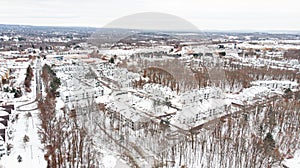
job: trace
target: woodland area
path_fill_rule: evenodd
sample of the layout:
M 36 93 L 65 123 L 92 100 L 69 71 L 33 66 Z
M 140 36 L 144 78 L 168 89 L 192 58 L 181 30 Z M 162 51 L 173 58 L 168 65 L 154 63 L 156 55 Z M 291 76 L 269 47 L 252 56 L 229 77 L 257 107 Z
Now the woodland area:
M 218 86 L 226 92 L 234 93 L 239 92 L 244 88 L 250 87 L 250 82 L 258 80 L 279 80 L 300 81 L 300 76 L 297 71 L 282 69 L 276 69 L 269 67 L 254 67 L 244 66 L 233 64 L 231 60 L 227 63 L 221 66 L 219 65 L 213 65 L 209 67 L 204 66 L 202 62 L 191 65 L 187 65 L 177 59 L 160 61 L 151 61 L 139 59 L 138 62 L 138 67 L 133 67 L 129 65 L 123 64 L 119 66 L 125 67 L 129 70 L 135 72 L 140 72 L 143 77 L 147 77 L 150 79 L 147 81 L 143 79 L 137 80 L 133 83 L 135 87 L 142 87 L 146 83 L 156 83 L 161 84 L 165 86 L 169 86 L 173 90 L 177 91 L 177 93 L 187 91 L 187 90 L 200 88 L 208 86 Z
M 300 118 L 300 104 L 296 94 L 290 97 L 278 97 L 272 100 L 265 100 L 265 103 L 257 104 L 244 108 L 241 113 L 233 114 L 193 131 L 187 132 L 166 123 L 161 123 L 149 118 L 140 130 L 133 130 L 128 127 L 123 125 L 116 119 L 109 115 L 109 112 L 100 113 L 94 117 L 98 127 L 96 135 L 99 137 L 99 143 L 103 143 L 122 154 L 123 158 L 131 163 L 133 167 L 139 167 L 137 158 L 145 159 L 149 163 L 157 167 L 168 166 L 172 167 L 176 165 L 187 167 L 247 167 L 251 168 L 262 167 L 272 167 L 281 163 L 286 158 L 292 157 L 294 152 L 300 148 L 299 132 Z
M 60 80 L 56 76 L 55 72 L 46 64 L 43 68 L 42 76 L 44 85 L 48 91 L 46 96 L 44 100 L 39 101 L 38 106 L 40 112 L 39 117 L 41 121 L 41 127 L 39 133 L 45 152 L 44 158 L 48 163 L 48 167 L 54 168 L 71 167 L 86 167 L 91 168 L 99 166 L 99 155 L 101 155 L 100 151 L 95 148 L 93 138 L 88 132 L 90 128 L 81 123 L 76 114 L 74 110 L 68 113 L 62 109 L 56 110 L 56 100 L 55 93 L 60 84 Z
M 299 111 L 300 107 L 299 100 L 291 99 L 285 99 L 285 101 L 279 100 L 270 102 L 265 106 L 255 106 L 246 110 L 241 115 L 234 115 L 218 122 L 213 125 L 202 128 L 195 133 L 184 135 L 182 134 L 175 139 L 164 138 L 171 136 L 162 130 L 155 133 L 145 134 L 143 139 L 140 145 L 147 148 L 160 149 L 157 152 L 159 162 L 165 165 L 175 166 L 173 164 L 183 165 L 187 167 L 247 167 L 251 168 L 262 167 L 272 167 L 281 163 L 284 158 L 292 157 L 294 152 L 300 148 L 299 131 L 300 119 L 300 115 Z

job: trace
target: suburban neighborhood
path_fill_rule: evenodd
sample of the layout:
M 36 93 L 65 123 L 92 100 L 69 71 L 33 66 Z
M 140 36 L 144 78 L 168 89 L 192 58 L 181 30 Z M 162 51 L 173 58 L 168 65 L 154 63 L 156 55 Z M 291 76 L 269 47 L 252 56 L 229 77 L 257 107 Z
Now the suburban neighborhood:
M 4 27 L 0 25 L 0 167 L 142 167 L 292 167 L 299 161 L 300 144 L 299 125 L 300 38 L 297 34 L 238 33 L 209 32 L 205 33 L 185 33 L 139 32 L 117 41 L 96 43 L 93 34 L 100 30 L 92 28 L 52 28 L 48 30 L 40 27 Z M 25 33 L 27 29 L 37 33 Z

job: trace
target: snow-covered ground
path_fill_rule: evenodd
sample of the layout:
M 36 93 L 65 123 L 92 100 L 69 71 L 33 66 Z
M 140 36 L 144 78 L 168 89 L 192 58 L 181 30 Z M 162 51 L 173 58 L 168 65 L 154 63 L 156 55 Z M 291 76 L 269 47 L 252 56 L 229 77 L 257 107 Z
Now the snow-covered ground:
M 290 159 L 287 159 L 283 162 L 285 163 L 283 164 L 289 168 L 299 168 L 300 166 L 300 150 L 299 150 L 295 152 L 294 157 Z
M 104 155 L 102 164 L 104 167 L 105 168 L 129 168 L 129 166 L 122 160 L 115 155 L 117 154 L 111 153 L 113 152 L 103 151 L 103 155 Z
M 35 111 L 30 111 L 32 117 L 27 117 L 28 112 L 16 112 L 16 114 L 19 114 L 19 119 L 17 120 L 10 126 L 13 131 L 13 138 L 6 143 L 14 145 L 9 156 L 3 156 L 0 161 L 0 165 L 6 168 L 37 168 L 46 167 L 47 164 L 43 157 L 44 155 L 43 150 L 42 152 L 43 147 L 40 141 L 37 133 L 39 128 L 38 110 L 33 110 Z M 29 141 L 25 143 L 23 140 L 25 135 L 29 136 Z M 22 162 L 18 162 L 17 157 L 20 155 L 22 158 Z
M 142 79 L 141 74 L 131 72 L 126 69 L 118 67 L 113 64 L 98 64 L 91 69 L 97 74 L 99 85 L 103 84 L 103 95 L 97 96 L 96 103 L 107 104 L 106 109 L 112 113 L 118 112 L 127 119 L 118 121 L 106 116 L 97 110 L 92 109 L 82 110 L 82 116 L 78 116 L 78 121 L 85 121 L 84 115 L 94 113 L 96 119 L 89 123 L 80 123 L 88 128 L 95 127 L 95 130 L 88 130 L 100 149 L 102 155 L 100 163 L 105 168 L 127 168 L 129 163 L 125 163 L 122 151 L 125 145 L 129 154 L 134 157 L 131 161 L 139 161 L 138 165 L 144 165 L 152 163 L 147 159 L 153 156 L 153 160 L 174 162 L 175 166 L 200 167 L 215 167 L 217 162 L 234 167 L 238 165 L 242 167 L 248 164 L 248 159 L 252 153 L 244 156 L 239 150 L 257 149 L 254 145 L 257 139 L 262 140 L 267 132 L 266 128 L 274 126 L 264 121 L 269 120 L 268 113 L 272 114 L 265 104 L 261 103 L 262 107 L 244 109 L 248 114 L 229 117 L 203 128 L 195 140 L 185 131 L 191 127 L 184 122 L 190 118 L 192 126 L 203 124 L 225 115 L 224 105 L 234 103 L 241 106 L 251 105 L 263 99 L 267 99 L 272 89 L 264 85 L 253 86 L 249 88 L 239 88 L 233 93 L 229 93 L 218 99 L 208 96 L 208 93 L 197 93 L 193 94 L 189 92 L 185 95 L 179 95 L 169 87 L 158 84 L 146 84 L 143 88 L 137 89 L 132 86 L 133 81 Z M 9 123 L 9 130 L 12 130 L 12 138 L 6 142 L 13 145 L 11 153 L 2 157 L 0 161 L 0 167 L 16 168 L 21 167 L 46 167 L 43 148 L 38 136 L 39 124 L 36 96 L 36 77 L 32 82 L 31 93 L 25 93 L 20 99 L 14 99 L 12 94 L 0 94 L 0 98 L 6 97 L 5 101 L 15 104 L 16 109 L 11 116 L 20 115 L 14 123 Z M 59 91 L 69 90 L 71 85 L 82 92 L 82 85 L 87 85 L 92 88 L 96 83 L 96 79 L 84 79 L 87 70 L 80 65 L 68 65 L 66 69 L 56 73 L 63 83 Z M 109 50 L 100 50 L 101 54 L 112 56 L 116 54 L 119 59 L 146 52 L 165 50 L 161 48 L 157 49 L 139 49 L 123 50 L 119 49 Z M 298 150 L 292 159 L 285 159 L 284 164 L 291 168 L 299 166 L 300 153 Z M 23 85 L 26 69 L 29 63 L 16 73 L 16 85 Z M 241 62 L 236 64 L 251 65 L 264 64 L 263 60 L 240 58 Z M 59 111 L 69 103 L 61 97 L 56 99 L 56 110 Z M 139 129 L 129 129 L 130 120 L 141 123 Z M 287 136 L 276 135 L 277 128 L 271 128 L 275 130 L 274 136 L 277 144 L 282 141 L 276 140 Z M 180 60 L 189 62 L 193 57 L 189 55 L 183 55 Z M 138 66 L 138 61 L 128 62 L 128 67 Z M 216 62 L 207 55 L 209 64 Z M 275 82 L 263 80 L 259 82 L 270 84 Z M 232 148 L 236 154 L 229 159 L 228 155 L 232 154 Z M 163 62 L 166 58 L 162 57 L 155 60 Z M 177 120 L 181 116 L 183 123 L 178 124 Z M 265 157 L 256 151 L 260 159 Z M 24 141 L 24 136 L 28 136 L 28 142 Z M 143 59 L 154 61 L 152 57 Z M 18 161 L 18 156 L 22 157 L 22 162 Z M 65 81 L 64 77 L 72 79 Z M 88 108 L 87 103 L 82 108 Z M 232 107 L 231 111 L 238 111 Z M 46 95 L 45 90 L 41 92 Z M 46 64 L 46 60 L 41 63 Z M 152 65 L 157 65 L 155 61 Z M 151 122 L 147 121 L 150 117 Z M 242 129 L 233 129 L 238 127 Z M 243 138 L 239 139 L 242 134 Z M 285 150 L 284 146 L 281 150 Z M 222 151 L 226 151 L 223 155 Z
M 35 75 L 31 81 L 31 90 L 33 91 L 28 93 L 24 91 L 22 97 L 16 99 L 12 98 L 5 101 L 14 104 L 15 110 L 12 110 L 8 124 L 7 131 L 11 131 L 11 139 L 7 138 L 8 139 L 5 145 L 11 144 L 13 147 L 9 155 L 4 155 L 0 161 L 0 165 L 6 168 L 25 168 L 30 167 L 35 168 L 46 167 L 47 164 L 44 159 L 43 147 L 40 141 L 38 134 L 39 126 L 40 122 L 38 116 L 39 112 L 40 111 L 36 110 L 37 106 L 37 102 L 35 101 L 36 95 L 36 81 Z M 15 87 L 22 87 L 24 82 L 26 70 L 30 62 L 25 63 L 22 69 L 18 69 L 13 73 L 16 78 Z M 23 141 L 25 136 L 28 136 L 28 142 Z M 18 155 L 22 158 L 22 162 L 18 162 Z M 13 118 L 16 121 L 12 122 Z M 34 71 L 34 76 L 35 74 L 35 69 Z M 18 119 L 15 117 L 18 116 Z

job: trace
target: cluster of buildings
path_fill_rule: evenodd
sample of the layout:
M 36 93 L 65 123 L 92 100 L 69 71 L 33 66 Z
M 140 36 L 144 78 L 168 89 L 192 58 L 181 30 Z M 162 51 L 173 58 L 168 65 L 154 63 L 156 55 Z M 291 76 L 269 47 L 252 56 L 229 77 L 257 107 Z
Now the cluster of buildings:
M 0 158 L 4 155 L 6 154 L 6 147 L 5 142 L 7 141 L 8 131 L 7 132 L 8 126 L 9 121 L 10 123 L 9 117 L 10 119 L 11 109 L 7 109 L 2 107 L 0 107 Z
M 156 41 L 155 47 L 147 45 L 147 41 L 139 41 L 132 48 L 125 43 L 108 50 L 103 50 L 86 43 L 80 43 L 80 38 L 66 37 L 46 37 L 37 41 L 46 42 L 47 46 L 38 45 L 20 49 L 18 45 L 16 51 L 9 51 L 5 48 L 0 53 L 0 88 L 8 80 L 12 69 L 24 69 L 23 63 L 29 64 L 30 57 L 39 58 L 43 64 L 49 64 L 60 80 L 61 84 L 58 90 L 56 101 L 57 109 L 63 109 L 69 112 L 76 111 L 76 114 L 85 114 L 92 111 L 106 115 L 105 122 L 109 122 L 116 130 L 126 127 L 137 134 L 150 123 L 171 125 L 181 129 L 188 130 L 226 115 L 236 112 L 246 105 L 267 99 L 271 95 L 282 93 L 287 89 L 298 90 L 298 81 L 288 81 L 270 80 L 252 81 L 250 88 L 243 88 L 236 93 L 226 93 L 220 88 L 211 86 L 195 89 L 188 89 L 184 92 L 172 90 L 170 86 L 163 86 L 163 82 L 151 83 L 148 77 L 143 77 L 143 69 L 137 64 L 143 62 L 143 58 L 150 62 L 160 61 L 163 66 L 165 59 L 178 59 L 193 77 L 195 72 L 213 67 L 234 68 L 225 65 L 231 64 L 239 66 L 250 66 L 256 68 L 265 67 L 300 71 L 299 60 L 295 59 L 284 59 L 284 49 L 280 50 L 265 49 L 279 44 L 278 43 L 253 41 L 251 44 L 240 41 L 238 37 L 229 37 L 235 42 L 229 43 L 225 40 L 214 41 L 205 45 L 193 43 L 171 44 L 167 45 Z M 4 106 L 3 101 L 13 99 L 12 94 L 5 93 L 0 91 L 0 135 L 0 156 L 5 153 L 5 141 L 10 134 L 8 128 L 13 108 L 9 106 Z M 138 81 L 142 81 L 141 87 L 133 84 Z M 22 85 L 24 78 L 17 84 Z M 161 68 L 168 73 L 168 68 Z M 15 42 L 20 42 L 16 39 L 11 39 Z M 168 66 L 176 66 L 178 65 L 166 64 Z M 126 64 L 125 68 L 119 64 Z M 172 72 L 176 74 L 182 72 Z M 145 66 L 149 66 L 148 62 Z
M 150 83 L 149 84 L 145 84 L 143 87 L 143 90 L 148 94 L 157 98 L 164 99 L 162 100 L 168 99 L 166 100 L 173 98 L 177 95 L 175 91 L 172 91 L 169 87 L 158 84 L 154 84 Z
M 10 122 L 10 117 L 12 113 L 12 111 L 14 108 L 14 106 L 10 105 L 6 106 L 1 106 L 0 109 L 0 140 L 5 141 L 7 140 L 8 133 L 7 130 L 8 125 L 11 121 Z
M 112 119 L 112 120 L 117 119 L 119 124 L 115 127 L 120 127 L 127 126 L 131 128 L 133 130 L 137 130 L 141 128 L 142 128 L 143 124 L 144 123 L 148 120 L 146 115 L 140 111 L 139 112 L 136 108 L 132 108 L 133 103 L 133 99 L 135 99 L 134 103 L 135 102 L 138 101 L 139 97 L 135 97 L 135 95 L 133 94 L 129 94 L 128 92 L 124 92 L 120 91 L 115 93 L 112 99 L 114 99 L 109 103 L 106 106 L 108 113 Z
M 251 84 L 255 86 L 259 86 L 266 87 L 269 89 L 274 90 L 272 91 L 277 90 L 294 89 L 297 89 L 298 85 L 298 83 L 296 82 L 294 82 L 286 80 L 269 80 L 267 81 L 253 81 Z
M 11 134 L 9 125 L 10 125 L 12 121 L 11 116 L 14 109 L 14 104 L 9 103 L 7 102 L 11 102 L 14 98 L 14 94 L 10 92 L 8 85 L 9 83 L 10 73 L 10 69 L 1 66 L 0 69 L 0 158 L 4 155 L 5 155 L 7 151 L 7 147 L 6 143 Z
M 173 120 L 174 124 L 178 124 L 187 129 L 193 128 L 210 119 L 230 113 L 231 102 L 225 99 L 225 94 L 220 88 L 216 87 L 208 87 L 204 88 L 187 91 L 179 95 L 177 103 L 173 103 L 179 105 L 180 111 L 176 115 Z
M 20 63 L 20 58 L 6 58 L 2 57 L 0 60 L 0 159 L 4 155 L 6 155 L 9 151 L 7 147 L 9 142 L 13 136 L 13 124 L 16 120 L 16 116 L 15 112 L 16 102 L 19 101 L 25 101 L 29 97 L 21 95 L 25 95 L 24 82 L 26 74 L 26 68 L 30 65 L 28 57 L 24 61 Z M 16 92 L 18 92 L 20 96 L 16 96 Z
M 184 106 L 178 114 L 176 114 L 175 122 L 178 122 L 179 125 L 183 125 L 186 129 L 189 129 L 197 126 L 208 121 L 220 116 L 225 115 L 232 112 L 229 111 L 231 103 L 229 103 L 224 99 L 208 99 L 201 102 L 194 103 L 187 105 L 189 106 Z
M 83 64 L 63 64 L 58 66 L 54 66 L 53 68 L 59 78 L 61 82 L 61 86 L 58 91 L 59 91 L 59 96 L 68 109 L 71 110 L 78 106 L 85 107 L 91 104 L 97 97 L 103 96 L 104 92 L 104 88 L 100 84 L 96 77 L 92 75 L 91 69 Z

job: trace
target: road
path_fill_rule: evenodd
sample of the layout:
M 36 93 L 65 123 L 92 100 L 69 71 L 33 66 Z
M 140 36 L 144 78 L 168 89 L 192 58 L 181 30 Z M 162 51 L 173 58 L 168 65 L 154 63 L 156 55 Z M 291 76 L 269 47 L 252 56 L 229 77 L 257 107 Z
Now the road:
M 37 107 L 30 109 L 23 110 L 19 108 L 32 104 L 37 103 L 37 102 L 41 97 L 42 83 L 40 75 L 41 75 L 41 60 L 39 59 L 37 59 L 37 62 L 35 70 L 35 80 L 36 84 L 35 93 L 35 99 L 30 102 L 20 105 L 16 107 L 16 110 L 22 112 L 37 110 L 39 108 Z

